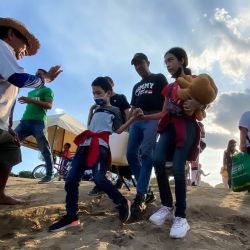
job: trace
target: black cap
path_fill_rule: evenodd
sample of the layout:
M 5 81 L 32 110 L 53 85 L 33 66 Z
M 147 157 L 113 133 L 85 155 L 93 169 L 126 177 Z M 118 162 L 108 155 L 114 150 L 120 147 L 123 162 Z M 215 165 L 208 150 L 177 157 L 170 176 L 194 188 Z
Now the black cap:
M 146 55 L 142 53 L 136 53 L 131 61 L 131 65 L 134 65 L 136 61 L 137 63 L 138 61 L 141 62 L 143 60 L 148 61 L 148 59 Z

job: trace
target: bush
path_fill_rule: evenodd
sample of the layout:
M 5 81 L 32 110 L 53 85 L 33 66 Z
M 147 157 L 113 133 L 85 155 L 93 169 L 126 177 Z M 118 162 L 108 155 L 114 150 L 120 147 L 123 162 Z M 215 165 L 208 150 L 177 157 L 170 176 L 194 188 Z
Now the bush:
M 32 173 L 31 171 L 20 171 L 19 173 L 19 177 L 26 178 L 33 178 Z

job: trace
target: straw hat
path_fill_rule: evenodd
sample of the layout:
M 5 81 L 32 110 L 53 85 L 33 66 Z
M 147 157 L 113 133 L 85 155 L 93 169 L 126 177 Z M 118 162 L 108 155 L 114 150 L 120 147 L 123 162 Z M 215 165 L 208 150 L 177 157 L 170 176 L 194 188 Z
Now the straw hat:
M 38 49 L 40 48 L 40 44 L 38 39 L 31 33 L 28 30 L 22 22 L 21 24 L 21 22 L 11 18 L 0 18 L 0 26 L 3 26 L 12 28 L 20 32 L 27 40 L 28 44 L 27 51 L 27 55 L 32 55 L 36 54 Z

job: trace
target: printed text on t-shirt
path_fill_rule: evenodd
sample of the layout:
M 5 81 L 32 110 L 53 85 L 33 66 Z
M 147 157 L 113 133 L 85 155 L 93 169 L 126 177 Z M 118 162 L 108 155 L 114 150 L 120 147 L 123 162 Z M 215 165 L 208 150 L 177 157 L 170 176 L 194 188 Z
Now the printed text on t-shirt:
M 145 94 L 151 94 L 153 93 L 153 89 L 154 83 L 145 83 L 141 85 L 135 90 L 135 95 L 138 96 Z

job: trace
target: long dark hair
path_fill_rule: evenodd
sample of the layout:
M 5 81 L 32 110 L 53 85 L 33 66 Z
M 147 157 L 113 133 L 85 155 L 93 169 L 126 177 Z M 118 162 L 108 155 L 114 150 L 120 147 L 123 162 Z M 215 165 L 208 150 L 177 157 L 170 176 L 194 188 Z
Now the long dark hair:
M 179 47 L 174 47 L 170 49 L 165 53 L 164 58 L 167 54 L 171 54 L 174 55 L 177 59 L 179 61 L 183 60 L 183 69 L 185 74 L 187 75 L 191 75 L 191 69 L 189 68 L 187 68 L 188 63 L 188 59 L 187 54 L 185 50 Z M 182 69 L 180 67 L 175 74 L 172 76 L 175 78 L 179 77 L 181 74 Z
M 235 147 L 236 141 L 234 139 L 230 139 L 232 140 L 229 140 L 227 147 L 227 153 L 232 154 L 234 154 L 236 152 L 236 148 Z

